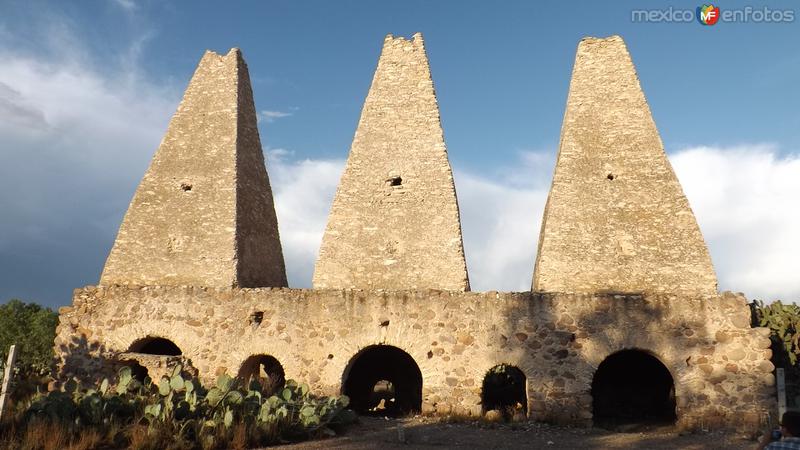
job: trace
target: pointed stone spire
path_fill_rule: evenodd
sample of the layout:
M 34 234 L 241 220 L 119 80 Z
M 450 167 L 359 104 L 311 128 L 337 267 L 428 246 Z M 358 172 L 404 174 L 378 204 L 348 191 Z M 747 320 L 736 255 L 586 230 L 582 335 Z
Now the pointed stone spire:
M 100 284 L 171 285 L 191 285 L 221 287 L 280 287 L 287 286 L 284 263 L 271 191 L 257 128 L 256 114 L 247 67 L 238 48 L 224 56 L 208 51 L 202 58 L 162 141 L 128 209 L 102 274 Z
M 337 190 L 322 243 L 313 279 L 314 288 L 405 289 L 431 288 L 462 291 L 469 289 L 456 194 L 441 127 L 439 111 L 421 33 L 410 39 L 386 37 L 370 90 L 364 104 L 345 170 Z
M 552 185 L 544 214 L 532 290 L 562 292 L 635 291 L 716 294 L 717 282 L 709 254 L 692 211 L 668 160 L 626 46 L 619 36 L 603 39 L 587 38 L 579 42 L 562 129 L 559 153 Z

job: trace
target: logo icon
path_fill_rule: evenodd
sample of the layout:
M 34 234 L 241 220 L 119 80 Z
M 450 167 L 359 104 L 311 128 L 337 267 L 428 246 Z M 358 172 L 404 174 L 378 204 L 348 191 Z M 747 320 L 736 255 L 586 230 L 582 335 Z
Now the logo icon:
M 703 25 L 710 26 L 716 24 L 719 19 L 720 15 L 720 9 L 712 4 L 698 6 L 696 10 L 696 14 L 698 22 Z

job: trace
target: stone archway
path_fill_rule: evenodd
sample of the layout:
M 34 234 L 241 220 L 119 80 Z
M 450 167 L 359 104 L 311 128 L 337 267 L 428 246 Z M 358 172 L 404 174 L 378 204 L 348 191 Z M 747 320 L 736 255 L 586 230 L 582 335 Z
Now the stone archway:
M 421 372 L 417 364 L 409 354 L 396 347 L 385 345 L 375 345 L 364 348 L 353 357 L 345 369 L 342 382 L 342 393 L 350 397 L 350 408 L 363 415 L 372 413 L 390 416 L 400 416 L 421 410 L 423 381 Z
M 527 400 L 526 377 L 523 371 L 514 365 L 500 364 L 491 368 L 486 374 L 483 380 L 481 394 L 482 409 L 484 413 L 491 410 L 500 411 L 506 419 L 510 419 L 519 413 L 527 415 Z
M 128 352 L 166 356 L 178 356 L 182 355 L 182 351 L 172 340 L 160 337 L 148 336 L 132 343 L 129 348 Z
M 260 384 L 264 393 L 271 395 L 281 389 L 285 383 L 285 373 L 283 367 L 277 359 L 270 355 L 262 354 L 257 354 L 249 357 L 242 363 L 238 372 L 237 377 L 245 383 L 256 381 Z
M 676 407 L 674 381 L 670 371 L 658 358 L 643 350 L 632 349 L 617 352 L 607 357 L 598 367 L 593 378 L 591 390 L 593 401 L 593 419 L 595 425 L 608 428 L 636 424 L 670 424 L 676 421 Z

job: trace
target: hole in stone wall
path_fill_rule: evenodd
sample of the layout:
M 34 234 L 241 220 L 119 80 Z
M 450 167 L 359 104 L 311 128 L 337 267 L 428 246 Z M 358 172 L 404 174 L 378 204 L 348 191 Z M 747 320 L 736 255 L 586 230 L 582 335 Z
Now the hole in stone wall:
M 283 367 L 277 359 L 269 355 L 261 354 L 249 356 L 242 364 L 237 375 L 246 385 L 256 381 L 267 395 L 272 395 L 285 386 L 285 373 Z
M 180 184 L 180 186 L 183 191 L 186 192 L 191 191 L 192 189 L 192 185 L 188 183 L 184 182 Z
M 390 186 L 401 186 L 402 184 L 402 178 L 399 176 L 392 176 L 386 180 L 386 183 Z
M 147 337 L 136 341 L 130 346 L 129 351 L 138 353 L 167 356 L 177 356 L 182 355 L 182 352 L 176 344 L 170 340 L 164 338 L 147 336 Z
M 595 425 L 606 428 L 623 430 L 632 425 L 653 425 L 674 423 L 676 419 L 676 405 L 673 379 L 668 369 L 656 358 L 645 351 L 637 350 L 624 350 L 611 355 L 602 362 L 594 375 L 591 391 L 593 402 L 593 416 Z
M 421 371 L 412 357 L 401 349 L 392 346 L 376 345 L 364 349 L 353 357 L 344 372 L 342 393 L 350 397 L 350 407 L 358 413 L 386 416 L 401 416 L 421 410 L 423 381 Z
M 613 174 L 609 173 L 606 178 L 613 181 L 615 178 L 615 176 Z
M 501 364 L 491 368 L 486 374 L 483 381 L 481 394 L 482 408 L 484 412 L 492 410 L 499 410 L 506 420 L 510 420 L 518 412 L 527 413 L 526 375 L 518 368 L 510 365 Z
M 263 322 L 264 312 L 262 311 L 256 311 L 251 314 L 250 319 L 250 323 L 253 325 L 259 325 Z
M 146 379 L 149 375 L 147 368 L 143 366 L 137 361 L 133 360 L 123 362 L 123 365 L 131 368 L 131 372 L 132 378 L 144 384 Z
M 397 409 L 397 403 L 394 385 L 391 381 L 385 380 L 380 380 L 374 385 L 370 403 L 376 405 L 374 408 L 375 412 L 392 411 Z

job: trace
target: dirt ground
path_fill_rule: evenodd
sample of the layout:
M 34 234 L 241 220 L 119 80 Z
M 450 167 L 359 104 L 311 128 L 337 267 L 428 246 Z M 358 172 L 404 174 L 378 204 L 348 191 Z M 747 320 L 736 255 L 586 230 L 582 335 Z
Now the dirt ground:
M 384 449 L 430 448 L 509 449 L 515 448 L 538 449 L 710 449 L 742 450 L 755 448 L 757 443 L 747 437 L 731 432 L 721 431 L 681 435 L 672 427 L 659 427 L 636 432 L 618 433 L 596 428 L 577 428 L 561 427 L 538 423 L 496 424 L 475 422 L 455 423 L 446 423 L 433 419 L 421 417 L 394 419 L 362 417 L 359 424 L 350 426 L 342 435 L 326 439 L 282 446 L 288 449 Z

